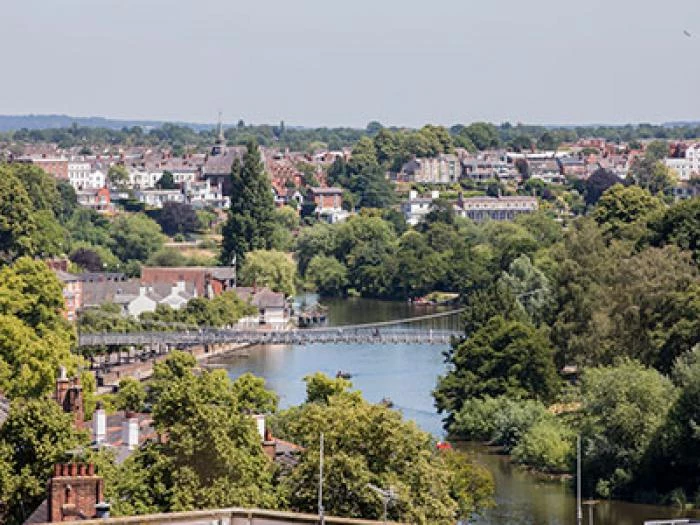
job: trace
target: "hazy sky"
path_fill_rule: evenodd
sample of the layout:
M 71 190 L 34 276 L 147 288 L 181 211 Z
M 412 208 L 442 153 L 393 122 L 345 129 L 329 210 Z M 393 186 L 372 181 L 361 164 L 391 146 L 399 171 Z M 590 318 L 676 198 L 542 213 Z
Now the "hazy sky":
M 555 124 L 645 122 L 700 119 L 700 0 L 354 0 L 1 0 L 0 5 L 0 114 L 63 113 L 72 115 L 213 122 L 220 109 L 226 122 L 274 123 L 283 119 L 287 124 L 364 126 L 370 119 L 393 125 L 450 124 L 480 120 Z

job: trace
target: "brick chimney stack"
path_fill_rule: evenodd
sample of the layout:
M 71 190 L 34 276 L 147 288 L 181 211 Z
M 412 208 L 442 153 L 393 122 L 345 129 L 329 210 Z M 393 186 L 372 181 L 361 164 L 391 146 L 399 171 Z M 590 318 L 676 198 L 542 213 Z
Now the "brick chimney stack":
M 82 428 L 84 421 L 84 404 L 82 387 L 79 378 L 75 377 L 70 379 L 66 378 L 66 368 L 61 366 L 59 377 L 56 382 L 55 399 L 64 412 L 74 414 L 75 424 L 76 428 Z
M 94 464 L 75 463 L 55 464 L 53 477 L 49 480 L 47 490 L 48 509 L 47 518 L 49 522 L 71 521 L 81 519 L 91 519 L 98 516 L 97 505 L 104 504 L 103 496 L 104 486 L 103 479 L 95 474 Z

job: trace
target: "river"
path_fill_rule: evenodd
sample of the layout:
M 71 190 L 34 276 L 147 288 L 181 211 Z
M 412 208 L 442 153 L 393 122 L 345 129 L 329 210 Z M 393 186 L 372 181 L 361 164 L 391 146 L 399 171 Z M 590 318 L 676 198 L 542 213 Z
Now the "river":
M 372 403 L 388 397 L 406 417 L 415 420 L 420 427 L 438 437 L 444 436 L 440 417 L 435 411 L 431 394 L 437 377 L 446 370 L 442 354 L 445 348 L 435 345 L 346 345 L 318 344 L 302 346 L 253 346 L 245 357 L 220 357 L 215 361 L 225 365 L 230 376 L 234 378 L 246 372 L 265 378 L 268 386 L 279 394 L 281 408 L 302 403 L 305 397 L 304 376 L 319 371 L 332 375 L 341 370 L 351 372 L 353 385 Z M 546 481 L 511 464 L 506 456 L 499 455 L 480 444 L 467 443 L 459 446 L 468 450 L 493 473 L 496 485 L 496 507 L 474 523 L 496 525 L 566 525 L 575 523 L 575 499 L 567 483 Z M 422 306 L 362 299 L 324 301 L 328 308 L 329 324 L 338 325 L 397 319 L 434 312 Z M 599 525 L 639 525 L 646 519 L 664 519 L 680 517 L 672 508 L 639 505 L 616 501 L 604 501 L 595 506 L 593 522 Z M 436 327 L 446 328 L 450 321 L 442 319 Z M 305 296 L 304 301 L 313 302 L 314 296 Z M 588 513 L 584 513 L 584 523 L 589 523 Z

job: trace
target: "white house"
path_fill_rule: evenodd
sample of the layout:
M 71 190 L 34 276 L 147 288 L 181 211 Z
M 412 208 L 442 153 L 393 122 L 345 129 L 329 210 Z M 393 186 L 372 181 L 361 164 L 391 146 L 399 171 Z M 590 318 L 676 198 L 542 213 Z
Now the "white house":
M 138 294 L 120 293 L 115 294 L 113 300 L 115 304 L 119 304 L 122 308 L 123 314 L 137 317 L 142 313 L 155 311 L 159 298 L 152 292 L 152 287 L 140 286 Z
M 267 288 L 239 287 L 235 289 L 236 294 L 243 300 L 248 302 L 259 310 L 256 314 L 239 319 L 238 325 L 246 327 L 253 327 L 261 324 L 270 325 L 274 328 L 278 329 L 282 329 L 286 327 L 289 321 L 289 312 L 284 294 L 280 293 L 274 292 Z
M 670 169 L 674 171 L 677 176 L 679 181 L 688 181 L 695 177 L 700 177 L 700 143 L 697 143 L 689 146 L 686 150 L 683 158 L 666 158 L 664 161 L 666 166 Z
M 134 192 L 136 199 L 150 207 L 158 208 L 162 208 L 165 202 L 185 202 L 185 196 L 179 189 L 171 190 L 148 189 Z
M 167 305 L 176 310 L 177 310 L 186 305 L 189 300 L 197 296 L 196 289 L 192 285 L 189 290 L 185 282 L 186 281 L 178 281 L 172 288 L 169 294 L 158 301 L 158 303 Z
M 223 195 L 223 191 L 222 186 L 218 184 L 214 185 L 208 180 L 202 181 L 190 181 L 183 184 L 183 192 L 185 196 L 185 201 L 196 208 L 202 208 L 208 206 L 220 209 L 227 209 L 230 205 L 230 197 Z
M 429 196 L 419 196 L 415 190 L 411 190 L 409 193 L 409 199 L 402 204 L 402 211 L 407 223 L 413 226 L 417 225 L 431 210 L 433 201 L 439 197 L 439 191 L 432 191 Z
M 141 170 L 134 168 L 130 168 L 128 171 L 128 187 L 136 189 L 146 189 L 155 188 L 163 173 L 162 171 Z

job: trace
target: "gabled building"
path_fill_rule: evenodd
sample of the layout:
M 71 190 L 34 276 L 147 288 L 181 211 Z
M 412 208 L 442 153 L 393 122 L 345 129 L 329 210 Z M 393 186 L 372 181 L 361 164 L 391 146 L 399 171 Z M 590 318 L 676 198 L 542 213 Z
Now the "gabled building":
M 342 208 L 342 197 L 343 189 L 336 187 L 310 188 L 311 195 L 316 206 L 315 213 L 319 219 L 324 220 L 332 224 L 346 220 L 349 215 L 347 211 Z
M 482 222 L 487 220 L 506 221 L 514 220 L 518 215 L 526 213 L 532 213 L 538 209 L 538 202 L 535 197 L 525 196 L 483 197 L 462 198 L 461 195 L 455 206 L 455 211 L 458 216 L 471 219 L 476 222 Z
M 403 165 L 401 171 L 398 176 L 398 179 L 405 182 L 411 182 L 437 184 L 450 184 L 458 181 L 462 172 L 462 166 L 457 156 L 453 154 L 441 154 L 436 157 L 418 158 L 414 158 Z
M 426 215 L 431 211 L 433 202 L 435 199 L 439 198 L 439 191 L 432 191 L 429 195 L 423 196 L 419 196 L 415 190 L 410 190 L 408 200 L 401 205 L 402 210 L 406 222 L 412 226 L 414 226 L 421 222 Z

